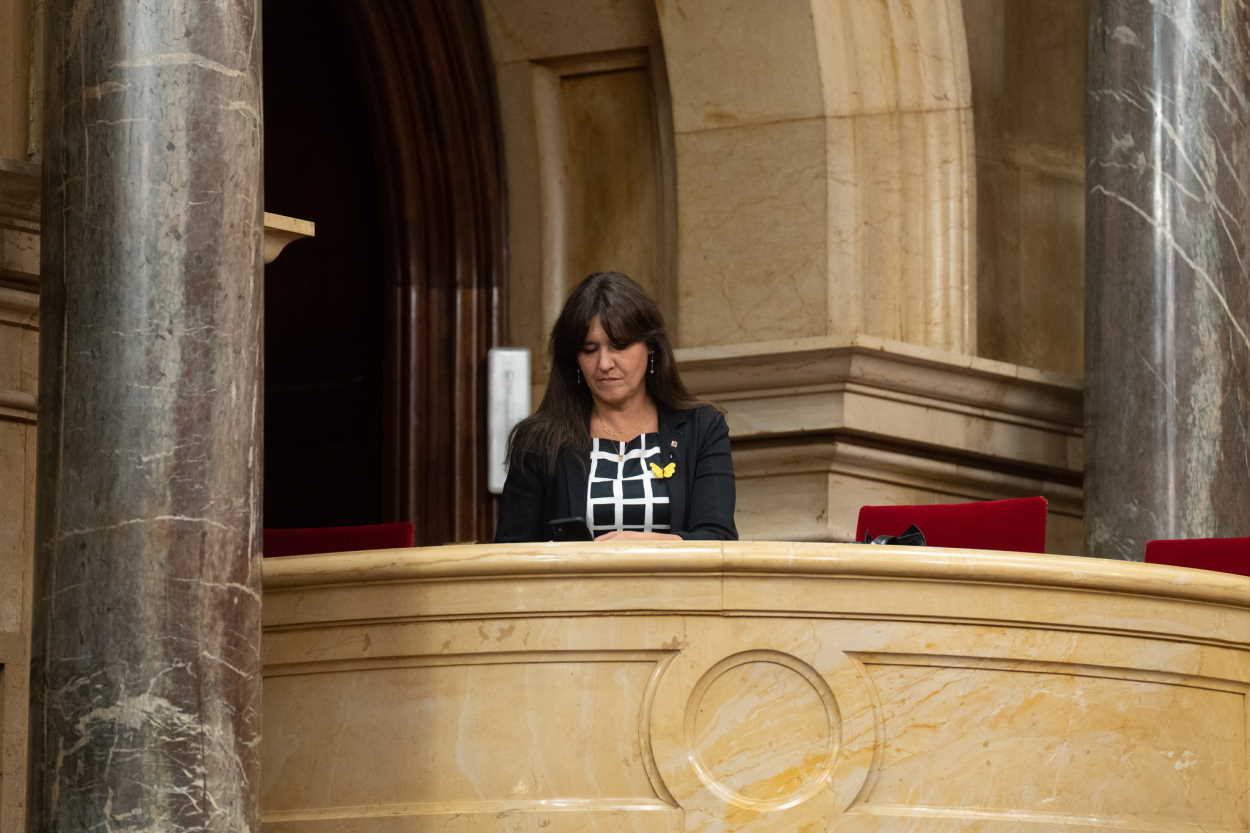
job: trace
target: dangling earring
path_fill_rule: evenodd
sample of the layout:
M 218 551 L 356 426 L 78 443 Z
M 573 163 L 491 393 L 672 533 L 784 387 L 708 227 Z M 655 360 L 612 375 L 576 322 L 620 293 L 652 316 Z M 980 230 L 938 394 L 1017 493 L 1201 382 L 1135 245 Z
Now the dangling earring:
M 580 371 L 580 366 L 576 370 L 576 382 L 579 387 L 582 383 L 582 375 Z
M 655 372 L 655 362 L 654 355 L 655 357 L 654 351 L 649 354 L 649 374 L 654 376 Z

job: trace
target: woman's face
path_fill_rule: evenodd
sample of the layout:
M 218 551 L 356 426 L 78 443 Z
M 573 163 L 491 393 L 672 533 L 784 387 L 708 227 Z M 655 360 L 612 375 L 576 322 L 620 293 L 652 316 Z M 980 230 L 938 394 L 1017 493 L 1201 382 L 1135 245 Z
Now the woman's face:
M 592 319 L 578 358 L 581 373 L 596 403 L 619 407 L 641 393 L 645 395 L 645 382 L 649 353 L 645 342 L 636 342 L 621 349 L 616 348 L 603 330 L 598 315 Z

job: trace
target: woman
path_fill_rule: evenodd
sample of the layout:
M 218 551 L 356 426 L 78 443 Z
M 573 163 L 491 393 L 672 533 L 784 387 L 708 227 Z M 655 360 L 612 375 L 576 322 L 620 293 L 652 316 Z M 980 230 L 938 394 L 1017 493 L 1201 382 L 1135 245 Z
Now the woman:
M 581 517 L 595 540 L 737 539 L 734 516 L 735 490 L 727 425 L 719 411 L 692 398 L 681 382 L 658 306 L 625 274 L 611 272 L 590 274 L 570 295 L 552 331 L 549 347 L 552 365 L 546 393 L 536 413 L 517 425 L 511 437 L 508 455 L 509 471 L 500 503 L 497 542 L 544 541 L 550 539 L 549 520 Z

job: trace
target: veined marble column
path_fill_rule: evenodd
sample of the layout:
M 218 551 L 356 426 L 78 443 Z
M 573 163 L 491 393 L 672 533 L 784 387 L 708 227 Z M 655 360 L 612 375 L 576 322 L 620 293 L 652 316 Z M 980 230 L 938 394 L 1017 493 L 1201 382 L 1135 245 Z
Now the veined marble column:
M 1089 553 L 1140 560 L 1145 542 L 1153 538 L 1250 535 L 1250 182 L 1250 7 L 1219 0 L 1100 0 L 1094 4 L 1090 32 L 1087 163 L 1086 486 Z
M 98 831 L 258 831 L 260 455 L 259 447 L 262 243 L 259 8 L 256 0 L 227 3 L 47 0 L 49 69 L 44 183 L 37 559 L 33 637 L 29 829 L 43 833 Z

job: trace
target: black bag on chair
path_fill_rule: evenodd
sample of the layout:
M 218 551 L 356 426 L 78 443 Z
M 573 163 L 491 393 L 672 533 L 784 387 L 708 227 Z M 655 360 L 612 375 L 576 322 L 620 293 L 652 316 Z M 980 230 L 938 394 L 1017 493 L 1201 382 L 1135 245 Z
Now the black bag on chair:
M 912 524 L 902 533 L 896 536 L 884 535 L 873 537 L 870 531 L 866 533 L 863 543 L 867 544 L 886 545 L 925 546 L 926 542 L 924 534 L 916 525 Z

